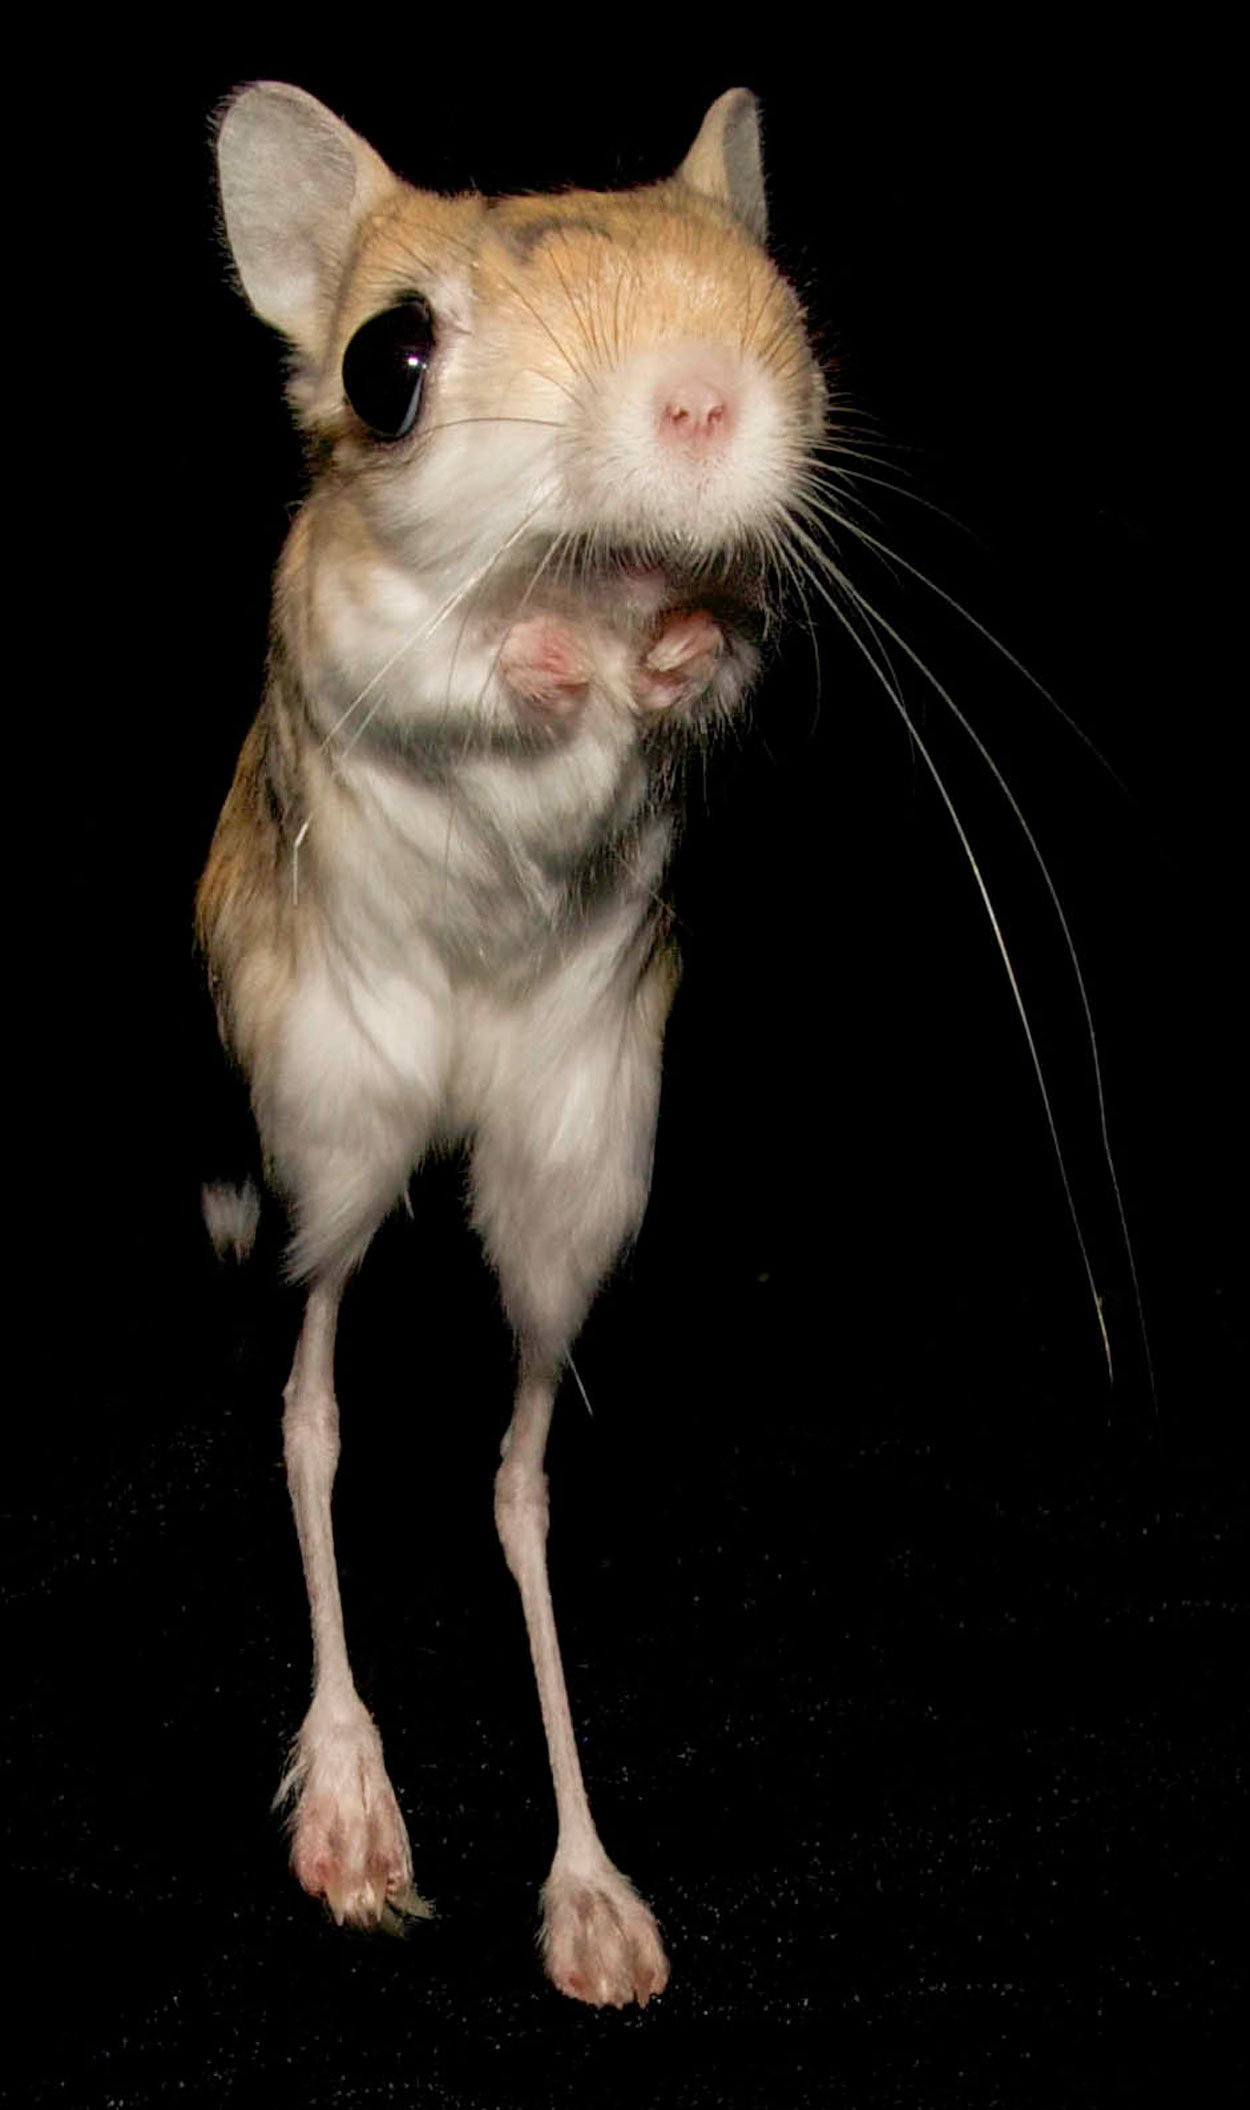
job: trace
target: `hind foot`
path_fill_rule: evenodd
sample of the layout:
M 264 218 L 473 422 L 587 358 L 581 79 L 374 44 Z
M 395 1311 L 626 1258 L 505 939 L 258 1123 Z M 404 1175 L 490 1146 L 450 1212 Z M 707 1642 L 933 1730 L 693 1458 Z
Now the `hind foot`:
M 669 1966 L 652 1913 L 626 1878 L 606 1860 L 591 1873 L 554 1868 L 543 1890 L 542 1950 L 547 1974 L 558 1990 L 592 2005 L 622 2007 L 634 2001 L 644 2007 L 651 1996 L 662 1992 L 669 1978 Z
M 337 1924 L 396 1930 L 405 1917 L 430 1913 L 414 1888 L 407 1832 L 385 1769 L 379 1732 L 359 1702 L 356 1711 L 330 1719 L 318 1715 L 315 1703 L 299 1733 L 292 1762 L 277 1799 L 296 1798 L 289 1822 L 292 1870 L 307 1893 L 324 1898 Z

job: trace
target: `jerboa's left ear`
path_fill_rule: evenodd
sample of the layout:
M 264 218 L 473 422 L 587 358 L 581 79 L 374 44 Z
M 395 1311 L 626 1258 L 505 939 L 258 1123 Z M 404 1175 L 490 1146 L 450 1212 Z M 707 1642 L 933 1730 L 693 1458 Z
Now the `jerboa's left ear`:
M 677 177 L 698 191 L 729 207 L 762 244 L 767 238 L 767 214 L 762 167 L 758 105 L 755 96 L 745 88 L 728 90 L 709 109 L 694 143 L 676 173 Z

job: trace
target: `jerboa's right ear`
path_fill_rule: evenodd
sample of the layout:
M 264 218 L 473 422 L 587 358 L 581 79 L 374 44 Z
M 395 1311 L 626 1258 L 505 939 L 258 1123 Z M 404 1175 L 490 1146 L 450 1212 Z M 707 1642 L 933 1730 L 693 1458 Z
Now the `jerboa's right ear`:
M 398 180 L 371 147 L 312 96 L 287 84 L 265 82 L 242 88 L 227 106 L 218 131 L 217 152 L 220 192 L 229 244 L 245 291 L 257 314 L 287 336 L 307 358 L 320 359 L 359 219 L 396 187 Z

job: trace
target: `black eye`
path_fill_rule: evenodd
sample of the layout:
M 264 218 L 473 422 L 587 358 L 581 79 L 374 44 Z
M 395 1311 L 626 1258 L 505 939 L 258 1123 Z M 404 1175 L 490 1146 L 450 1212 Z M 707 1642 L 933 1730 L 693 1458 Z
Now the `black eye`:
M 342 376 L 346 397 L 361 420 L 381 439 L 399 439 L 411 430 L 419 410 L 426 372 L 433 345 L 433 320 L 430 306 L 418 295 L 407 295 L 367 321 L 354 334 L 343 357 Z

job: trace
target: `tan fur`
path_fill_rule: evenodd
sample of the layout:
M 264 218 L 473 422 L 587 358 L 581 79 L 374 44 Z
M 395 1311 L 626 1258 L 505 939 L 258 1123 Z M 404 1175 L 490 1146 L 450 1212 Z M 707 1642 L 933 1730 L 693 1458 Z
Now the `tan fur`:
M 681 175 L 630 193 L 581 191 L 489 201 L 474 195 L 445 200 L 396 180 L 359 225 L 336 304 L 318 341 L 301 346 L 332 376 L 356 327 L 404 288 L 468 270 L 485 314 L 476 346 L 475 394 L 507 417 L 541 412 L 573 377 L 611 369 L 651 344 L 683 336 L 748 346 L 783 380 L 795 379 L 795 429 L 805 445 L 820 415 L 821 377 L 807 355 L 798 300 L 722 197 L 703 194 Z M 343 797 L 278 669 L 244 747 L 199 890 L 196 922 L 228 1042 L 248 1074 L 264 1075 L 267 1047 L 279 1035 L 300 945 L 316 942 L 316 859 L 325 839 L 321 805 Z M 283 553 L 277 589 L 278 629 L 296 632 L 307 619 L 304 578 L 313 532 L 330 515 L 343 569 L 376 561 L 377 539 L 360 509 L 342 505 L 332 480 L 315 490 Z M 310 423 L 323 429 L 346 461 L 362 449 L 355 423 L 341 403 L 297 380 L 292 393 Z M 302 862 L 302 900 L 297 898 L 296 863 Z
M 197 899 L 197 926 L 227 1043 L 248 1079 L 269 1175 L 292 1208 L 291 1269 L 311 1286 L 284 1414 L 284 1446 L 313 1619 L 316 1689 L 288 1772 L 294 1870 L 339 1918 L 371 1926 L 416 1909 L 406 1828 L 347 1662 L 329 1517 L 338 1438 L 332 1358 L 342 1284 L 429 1147 L 450 1140 L 467 1150 L 470 1209 L 518 1341 L 517 1399 L 496 1482 L 496 1525 L 524 1605 L 555 1785 L 560 1841 L 544 1897 L 546 1969 L 562 1991 L 597 2004 L 646 2003 L 669 1972 L 653 1915 L 600 1846 L 580 1775 L 546 1579 L 543 1450 L 556 1387 L 592 1297 L 641 1221 L 650 1178 L 663 1032 L 679 972 L 662 885 L 678 817 L 683 752 L 741 705 L 760 662 L 770 575 L 782 574 L 823 422 L 823 389 L 795 296 L 766 257 L 755 103 L 741 90 L 719 100 L 675 178 L 623 195 L 440 199 L 411 189 L 310 96 L 272 83 L 240 94 L 224 116 L 219 151 L 225 221 L 245 292 L 291 345 L 290 398 L 312 435 L 315 478 L 278 567 L 268 685 L 220 818 Z M 412 411 L 411 372 L 422 376 L 419 416 L 408 423 L 371 399 L 367 359 L 398 317 L 405 332 L 391 377 Z M 250 1220 L 213 1195 L 218 1240 L 240 1249 Z

